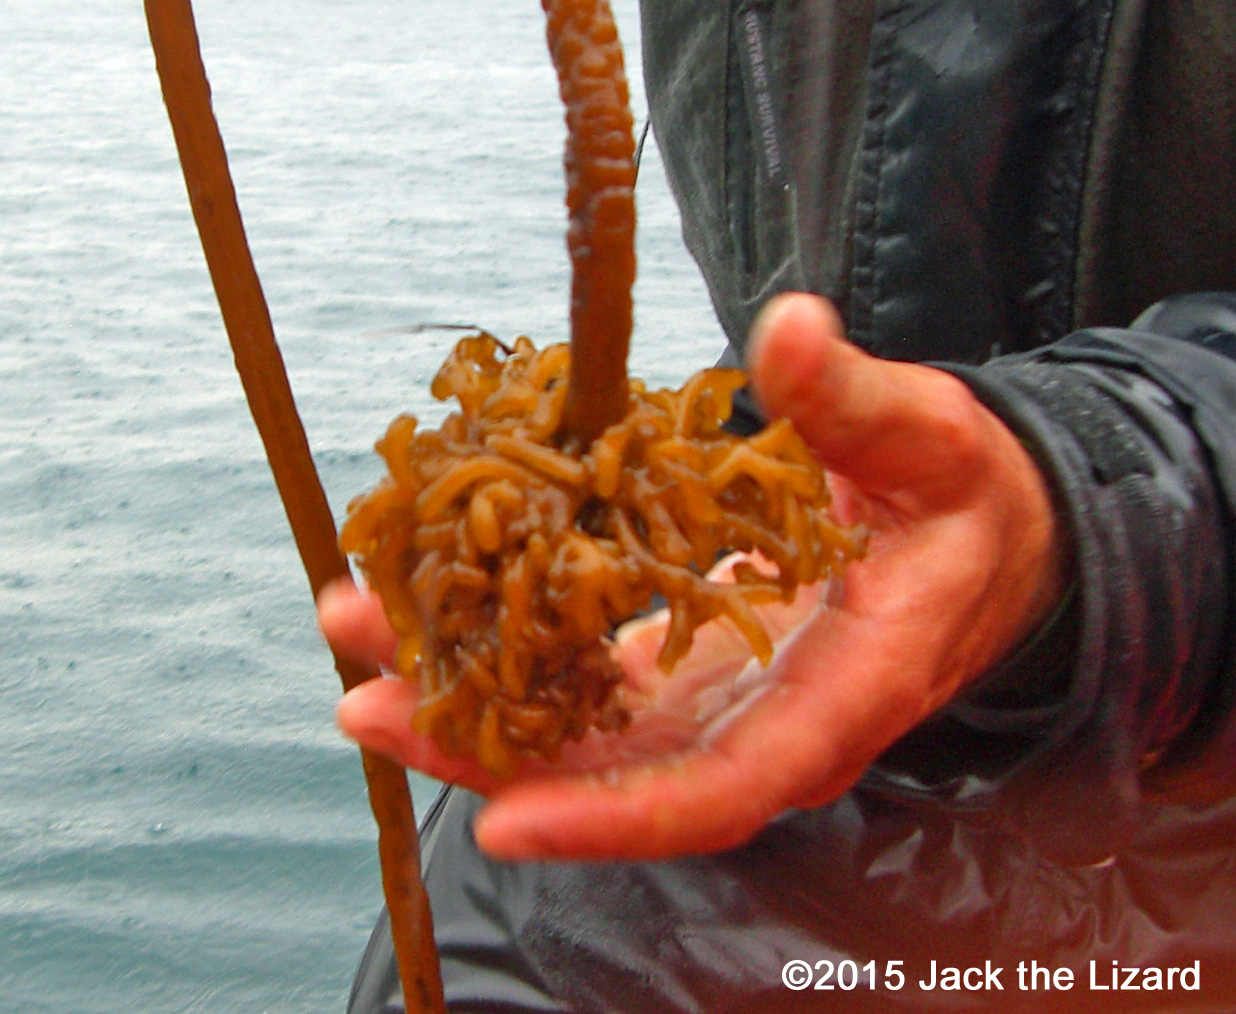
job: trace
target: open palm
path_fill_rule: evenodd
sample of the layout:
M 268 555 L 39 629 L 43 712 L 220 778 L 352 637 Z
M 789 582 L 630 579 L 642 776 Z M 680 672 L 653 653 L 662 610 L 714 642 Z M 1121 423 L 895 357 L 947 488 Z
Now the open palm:
M 844 341 L 841 322 L 828 303 L 796 294 L 772 301 L 756 323 L 749 366 L 755 388 L 768 415 L 789 417 L 829 470 L 841 520 L 862 523 L 872 532 L 868 555 L 832 587 L 802 589 L 793 605 L 768 607 L 764 618 L 779 641 L 772 663 L 760 668 L 743 640 L 719 621 L 700 629 L 691 652 L 667 678 L 654 664 L 666 620 L 663 615 L 636 621 L 619 632 L 616 649 L 635 719 L 623 736 L 593 734 L 566 749 L 560 764 L 528 763 L 515 779 L 499 785 L 475 763 L 442 755 L 431 742 L 410 731 L 416 691 L 402 680 L 375 680 L 349 693 L 339 707 L 339 724 L 354 738 L 432 776 L 465 785 L 490 797 L 474 828 L 480 848 L 500 858 L 655 858 L 719 849 L 745 841 L 785 808 L 826 803 L 847 789 L 883 750 L 1017 644 L 1046 615 L 1061 591 L 1064 554 L 1045 483 L 1017 438 L 955 378 L 934 368 L 875 360 Z M 388 663 L 395 641 L 376 600 L 347 585 L 325 592 L 319 605 L 322 628 L 337 651 L 377 664 Z

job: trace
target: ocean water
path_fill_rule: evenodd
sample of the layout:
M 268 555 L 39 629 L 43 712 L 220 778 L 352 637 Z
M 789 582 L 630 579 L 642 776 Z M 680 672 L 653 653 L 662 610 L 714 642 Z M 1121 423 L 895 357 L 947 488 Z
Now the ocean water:
M 0 1013 L 342 1012 L 355 963 L 381 901 L 373 836 L 357 754 L 332 725 L 339 684 L 315 629 L 310 597 L 237 382 L 189 213 L 137 0 L 0 1 Z M 394 414 L 410 410 L 433 422 L 445 410 L 429 400 L 426 387 L 454 334 L 407 330 L 425 322 L 478 323 L 504 337 L 528 332 L 539 343 L 564 338 L 567 277 L 561 171 L 562 120 L 537 3 L 468 4 L 453 0 L 195 0 L 205 57 L 251 243 L 320 472 L 336 512 L 379 475 L 371 444 Z M 641 270 L 632 369 L 655 383 L 676 384 L 719 353 L 721 341 L 650 145 L 639 185 Z M 643 121 L 635 0 L 618 0 L 638 120 Z M 417 806 L 423 811 L 436 787 L 414 778 Z

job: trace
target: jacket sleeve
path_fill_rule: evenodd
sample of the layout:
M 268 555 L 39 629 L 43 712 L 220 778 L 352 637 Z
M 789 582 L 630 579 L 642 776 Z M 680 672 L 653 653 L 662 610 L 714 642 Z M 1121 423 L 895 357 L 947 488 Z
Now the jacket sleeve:
M 1236 531 L 1236 294 L 1176 296 L 1147 310 L 1129 329 L 1088 329 L 1030 353 L 993 359 L 979 368 L 948 365 L 1023 441 L 1045 471 L 1073 541 L 1074 585 L 1057 612 L 1039 634 L 938 716 L 894 746 L 869 773 L 868 785 L 881 791 L 963 809 L 1030 839 L 1060 862 L 1096 862 L 1120 848 L 1146 798 L 1205 806 L 1231 793 L 1236 782 L 1236 673 L 1232 672 Z

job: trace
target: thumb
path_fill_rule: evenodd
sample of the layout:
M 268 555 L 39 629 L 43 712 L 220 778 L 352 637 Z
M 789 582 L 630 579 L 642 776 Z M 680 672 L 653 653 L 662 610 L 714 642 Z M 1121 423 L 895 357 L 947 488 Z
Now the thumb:
M 840 473 L 872 493 L 914 487 L 921 495 L 940 482 L 954 483 L 959 465 L 978 451 L 992 421 L 963 383 L 945 372 L 916 364 L 886 361 L 870 356 L 846 340 L 842 321 L 830 302 L 815 296 L 798 293 L 777 296 L 764 307 L 752 328 L 747 364 L 757 397 L 768 417 L 788 417 L 829 470 Z

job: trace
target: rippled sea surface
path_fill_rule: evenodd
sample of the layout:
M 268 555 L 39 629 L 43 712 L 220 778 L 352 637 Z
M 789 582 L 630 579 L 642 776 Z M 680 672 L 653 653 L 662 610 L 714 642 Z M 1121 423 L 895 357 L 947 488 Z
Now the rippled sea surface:
M 357 756 L 332 726 L 338 683 L 315 629 L 309 594 L 232 366 L 188 209 L 137 0 L 45 0 L 0 4 L 0 905 L 0 1013 L 342 1012 L 353 969 L 381 901 L 373 833 Z M 477 323 L 506 338 L 525 331 L 540 343 L 564 338 L 567 277 L 560 157 L 564 129 L 536 2 L 474 4 L 451 0 L 195 0 L 205 56 L 255 257 L 322 477 L 336 512 L 379 475 L 371 443 L 398 411 L 442 417 L 426 387 L 454 334 L 406 330 L 428 322 Z M 633 371 L 670 385 L 716 357 L 721 342 L 650 146 L 640 181 L 641 263 Z M 639 76 L 635 0 L 616 2 L 633 79 Z M 416 803 L 423 811 L 435 786 L 415 780 Z M 637 83 L 632 98 L 640 122 L 645 102 Z

